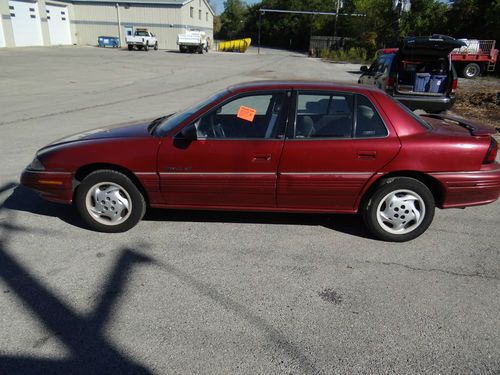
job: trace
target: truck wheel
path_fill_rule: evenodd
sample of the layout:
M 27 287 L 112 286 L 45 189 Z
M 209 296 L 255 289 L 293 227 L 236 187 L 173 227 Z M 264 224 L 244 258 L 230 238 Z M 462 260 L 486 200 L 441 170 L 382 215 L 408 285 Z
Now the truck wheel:
M 368 230 L 377 238 L 385 241 L 400 242 L 408 241 L 413 239 L 424 233 L 433 220 L 435 207 L 435 202 L 432 194 L 425 184 L 412 178 L 400 177 L 388 178 L 382 181 L 372 195 L 366 199 L 361 208 L 363 219 Z
M 158 50 L 158 42 L 155 42 L 154 49 L 154 50 Z
M 463 67 L 462 74 L 464 78 L 471 79 L 476 77 L 480 75 L 481 71 L 481 69 L 479 65 L 475 63 L 469 63 Z
M 128 50 L 131 51 L 133 50 L 133 45 L 129 44 L 128 46 Z
M 146 51 L 146 53 L 149 49 L 149 46 L 147 42 L 145 46 L 144 44 L 144 51 Z
M 203 46 L 199 46 L 197 49 L 197 51 L 199 54 L 203 54 L 204 52 Z

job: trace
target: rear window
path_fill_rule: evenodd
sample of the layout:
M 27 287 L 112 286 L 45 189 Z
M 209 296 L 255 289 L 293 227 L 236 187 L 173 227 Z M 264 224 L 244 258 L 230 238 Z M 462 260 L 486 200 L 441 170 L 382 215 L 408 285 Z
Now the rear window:
M 402 109 L 416 121 L 424 128 L 428 130 L 432 130 L 432 126 L 421 117 L 412 111 L 407 107 L 405 105 L 398 101 L 393 99 Z

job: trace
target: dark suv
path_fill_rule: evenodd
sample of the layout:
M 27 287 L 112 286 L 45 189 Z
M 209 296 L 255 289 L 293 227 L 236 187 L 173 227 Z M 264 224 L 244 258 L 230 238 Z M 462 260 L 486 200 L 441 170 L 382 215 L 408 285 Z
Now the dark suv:
M 377 57 L 370 67 L 364 66 L 360 68 L 362 74 L 357 83 L 371 86 L 375 86 L 383 90 L 404 104 L 412 110 L 420 109 L 433 113 L 441 112 L 451 108 L 454 103 L 457 84 L 457 75 L 449 58 L 449 54 L 453 49 L 463 46 L 464 42 L 442 35 L 435 35 L 428 37 L 408 37 L 403 40 L 399 48 L 393 48 L 381 50 L 377 53 Z

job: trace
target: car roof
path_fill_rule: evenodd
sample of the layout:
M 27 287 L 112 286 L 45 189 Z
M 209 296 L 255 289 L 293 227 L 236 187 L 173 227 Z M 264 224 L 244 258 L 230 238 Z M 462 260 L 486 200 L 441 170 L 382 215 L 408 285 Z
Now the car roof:
M 376 88 L 371 88 L 363 86 L 351 84 L 330 81 L 298 80 L 267 80 L 263 81 L 257 81 L 245 82 L 230 86 L 228 90 L 232 92 L 240 92 L 257 90 L 258 91 L 281 89 L 299 89 L 316 90 L 320 91 L 325 90 L 329 90 L 353 92 L 361 93 L 372 92 L 380 93 L 381 91 Z

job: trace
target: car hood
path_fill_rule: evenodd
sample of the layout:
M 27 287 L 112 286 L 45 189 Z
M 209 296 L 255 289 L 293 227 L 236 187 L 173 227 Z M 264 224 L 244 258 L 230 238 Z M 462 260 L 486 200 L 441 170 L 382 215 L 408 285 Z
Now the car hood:
M 463 41 L 457 40 L 451 37 L 442 35 L 431 35 L 433 36 L 419 37 L 406 37 L 401 43 L 399 49 L 399 53 L 404 56 L 428 56 L 445 57 L 449 55 L 453 49 L 467 45 Z
M 145 123 L 123 124 L 111 127 L 93 129 L 65 137 L 57 140 L 46 146 L 46 148 L 69 143 L 79 141 L 98 140 L 110 138 L 112 139 L 121 138 L 138 138 L 149 137 L 151 136 L 148 130 L 149 122 L 143 122 Z

